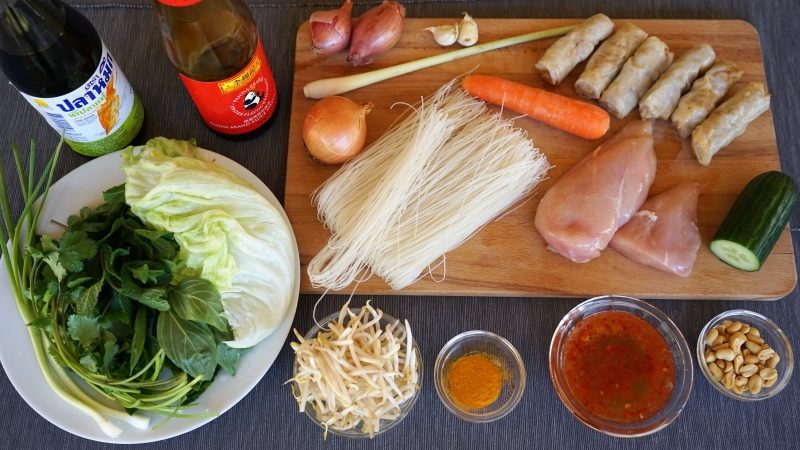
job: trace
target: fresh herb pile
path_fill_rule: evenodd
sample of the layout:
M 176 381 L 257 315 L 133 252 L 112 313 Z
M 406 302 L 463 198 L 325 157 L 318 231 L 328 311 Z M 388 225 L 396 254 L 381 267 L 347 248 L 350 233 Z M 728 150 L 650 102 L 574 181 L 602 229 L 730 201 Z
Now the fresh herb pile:
M 233 339 L 218 292 L 211 282 L 193 275 L 176 262 L 180 250 L 171 233 L 157 231 L 146 225 L 125 204 L 124 184 L 103 192 L 104 203 L 94 210 L 85 208 L 69 219 L 63 236 L 58 240 L 47 235 L 37 236 L 11 220 L 4 168 L 0 168 L 0 199 L 4 220 L 3 239 L 11 239 L 11 246 L 2 252 L 21 314 L 28 325 L 36 356 L 51 387 L 66 400 L 89 414 L 111 435 L 119 434 L 119 429 L 105 418 L 112 417 L 130 422 L 136 426 L 147 426 L 147 420 L 126 415 L 141 410 L 155 411 L 166 416 L 188 417 L 180 409 L 195 400 L 210 384 L 219 368 L 234 373 L 242 350 L 229 347 L 224 342 Z M 31 224 L 38 221 L 39 212 L 33 201 L 42 193 L 46 196 L 58 154 L 57 148 L 44 173 L 34 185 L 33 172 L 36 149 L 32 146 L 26 176 L 16 147 L 13 151 L 25 203 L 22 214 Z M 127 413 L 109 408 L 93 400 L 70 380 L 63 368 L 67 368 L 93 388 L 125 409 Z

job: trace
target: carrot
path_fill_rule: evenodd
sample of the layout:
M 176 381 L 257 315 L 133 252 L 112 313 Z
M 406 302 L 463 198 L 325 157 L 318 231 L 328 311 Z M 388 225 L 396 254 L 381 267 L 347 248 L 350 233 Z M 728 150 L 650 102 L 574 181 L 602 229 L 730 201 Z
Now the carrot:
M 596 139 L 602 137 L 609 130 L 610 118 L 608 113 L 596 105 L 511 81 L 500 77 L 484 75 L 472 75 L 466 77 L 462 82 L 462 88 L 471 95 L 487 102 L 492 103 L 522 114 L 551 126 L 572 134 L 587 139 Z

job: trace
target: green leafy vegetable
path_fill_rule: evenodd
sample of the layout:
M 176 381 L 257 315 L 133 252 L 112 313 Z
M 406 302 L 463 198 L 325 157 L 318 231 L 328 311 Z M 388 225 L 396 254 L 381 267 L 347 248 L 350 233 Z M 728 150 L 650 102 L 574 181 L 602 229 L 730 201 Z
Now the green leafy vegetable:
M 61 145 L 60 143 L 40 177 L 34 179 L 35 147 L 31 145 L 27 172 L 23 167 L 16 147 L 12 148 L 24 202 L 20 220 L 13 222 L 4 167 L 0 159 L 0 211 L 3 221 L 0 231 L 0 239 L 12 241 L 9 246 L 0 246 L 18 308 L 28 328 L 35 356 L 50 387 L 62 398 L 94 419 L 107 435 L 116 436 L 122 431 L 108 418 L 127 422 L 138 428 L 146 428 L 150 420 L 137 414 L 136 410 L 149 410 L 171 417 L 190 417 L 180 412 L 181 406 L 196 399 L 209 385 L 219 367 L 235 370 L 236 359 L 227 353 L 220 359 L 218 352 L 230 329 L 221 314 L 212 317 L 207 311 L 221 312 L 219 295 L 210 283 L 185 278 L 186 274 L 177 274 L 179 246 L 171 233 L 153 229 L 131 212 L 125 201 L 124 184 L 103 192 L 105 203 L 94 209 L 84 208 L 67 220 L 67 228 L 59 240 L 47 235 L 37 236 L 32 228 L 23 228 L 23 220 L 30 224 L 38 223 L 41 206 L 45 204 Z M 118 404 L 120 408 L 111 408 L 97 401 L 74 382 L 68 371 L 85 381 L 87 385 Z M 189 312 L 183 318 L 169 310 L 174 298 Z M 205 309 L 194 303 L 204 299 L 213 303 Z
M 100 328 L 97 317 L 90 317 L 74 314 L 69 316 L 68 323 L 68 332 L 72 339 L 79 342 L 84 348 L 88 349 L 94 346 L 100 338 Z
M 134 331 L 131 343 L 130 360 L 130 371 L 132 373 L 143 353 L 144 349 L 147 330 L 147 310 L 144 308 L 137 308 L 136 318 L 134 324 Z
M 160 314 L 157 323 L 157 335 L 159 344 L 171 361 L 191 376 L 198 377 L 208 380 L 212 378 L 217 366 L 217 349 L 213 334 L 205 324 L 195 322 L 182 319 L 169 310 Z
M 169 304 L 177 316 L 183 319 L 205 323 L 223 332 L 228 331 L 228 324 L 222 315 L 224 310 L 219 293 L 209 281 L 201 278 L 186 278 L 180 282 L 176 288 L 170 291 Z

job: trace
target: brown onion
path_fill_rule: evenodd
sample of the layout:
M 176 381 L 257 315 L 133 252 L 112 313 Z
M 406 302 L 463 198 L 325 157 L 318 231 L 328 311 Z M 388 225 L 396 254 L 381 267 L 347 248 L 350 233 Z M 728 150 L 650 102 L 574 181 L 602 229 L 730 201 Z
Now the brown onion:
M 391 49 L 399 40 L 402 30 L 403 20 L 405 16 L 405 8 L 394 0 L 385 0 L 382 4 L 369 10 L 359 18 L 354 27 L 351 45 L 347 60 L 351 64 L 355 66 L 368 64 L 372 61 L 372 57 Z
M 304 120 L 302 135 L 303 140 L 312 157 L 323 164 L 338 164 L 343 163 L 354 157 L 363 149 L 366 138 L 366 116 L 372 108 L 372 103 L 360 105 L 346 98 L 337 96 L 323 98 L 313 106 Z
M 347 0 L 339 9 L 313 12 L 309 18 L 312 46 L 312 50 L 317 54 L 327 55 L 336 53 L 344 49 L 348 44 L 350 40 L 352 26 L 351 13 L 352 5 L 351 0 Z

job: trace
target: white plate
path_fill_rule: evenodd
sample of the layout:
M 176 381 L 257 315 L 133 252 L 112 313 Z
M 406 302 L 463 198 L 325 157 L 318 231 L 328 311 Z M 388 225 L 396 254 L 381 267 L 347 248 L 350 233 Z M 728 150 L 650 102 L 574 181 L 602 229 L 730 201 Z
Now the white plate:
M 209 422 L 215 418 L 193 419 L 173 418 L 154 429 L 138 430 L 126 424 L 114 421 L 124 431 L 115 439 L 103 433 L 93 419 L 80 412 L 55 395 L 45 380 L 33 354 L 33 347 L 14 300 L 5 266 L 0 269 L 0 317 L 8 318 L 0 329 L 0 360 L 8 378 L 25 401 L 42 416 L 55 425 L 73 434 L 92 440 L 114 443 L 144 443 L 162 440 L 188 432 Z M 244 397 L 263 377 L 279 353 L 286 339 L 295 315 L 299 293 L 300 273 L 299 257 L 296 241 L 292 232 L 293 247 L 296 271 L 291 301 L 286 316 L 273 334 L 242 356 L 235 377 L 221 370 L 215 381 L 198 400 L 197 405 L 186 412 L 213 412 L 222 414 Z M 62 223 L 85 206 L 95 207 L 102 203 L 102 191 L 125 181 L 121 166 L 121 152 L 116 152 L 95 159 L 75 169 L 52 186 L 36 232 L 59 235 L 64 231 L 49 222 L 51 219 Z M 244 167 L 221 155 L 203 149 L 201 156 L 227 169 L 247 181 L 266 199 L 280 211 L 287 225 L 291 228 L 288 218 L 279 202 L 266 185 Z M 163 418 L 152 413 L 151 425 L 159 423 Z

